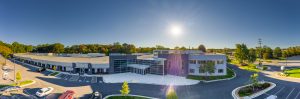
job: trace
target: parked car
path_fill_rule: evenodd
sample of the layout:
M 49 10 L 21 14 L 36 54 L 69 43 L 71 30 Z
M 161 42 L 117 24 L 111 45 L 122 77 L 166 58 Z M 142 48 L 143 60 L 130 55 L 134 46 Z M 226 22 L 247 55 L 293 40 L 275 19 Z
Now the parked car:
M 100 92 L 96 91 L 97 92 L 93 92 L 91 97 L 88 99 L 102 99 L 102 94 Z
M 36 71 L 38 72 L 42 72 L 46 70 L 46 68 L 42 68 L 44 67 L 40 68 Z
M 49 87 L 45 88 L 43 88 L 37 91 L 36 94 L 38 97 L 42 97 L 50 94 L 54 89 L 55 88 Z
M 73 99 L 73 94 L 74 96 L 75 92 L 71 90 L 68 90 L 65 92 L 61 95 L 60 95 L 58 99 Z
M 1 87 L 0 92 L 6 92 L 17 91 L 21 89 L 21 87 L 17 86 L 8 86 L 3 88 L 2 89 Z

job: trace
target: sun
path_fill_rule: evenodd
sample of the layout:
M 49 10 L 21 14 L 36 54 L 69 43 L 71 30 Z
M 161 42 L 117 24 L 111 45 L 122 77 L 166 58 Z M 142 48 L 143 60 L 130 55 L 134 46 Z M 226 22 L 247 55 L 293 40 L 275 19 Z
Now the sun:
M 182 27 L 179 25 L 172 25 L 170 28 L 170 32 L 172 36 L 176 36 L 176 37 L 181 35 L 183 31 Z

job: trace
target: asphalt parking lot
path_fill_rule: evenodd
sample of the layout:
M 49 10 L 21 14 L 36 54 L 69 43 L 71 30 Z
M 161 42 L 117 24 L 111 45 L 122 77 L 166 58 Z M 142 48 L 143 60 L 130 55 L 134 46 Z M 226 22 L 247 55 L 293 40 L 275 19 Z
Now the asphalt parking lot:
M 300 99 L 300 88 L 298 88 L 290 86 L 286 86 L 281 84 L 277 84 L 276 87 L 262 95 L 256 98 L 257 99 L 264 99 L 271 95 L 273 95 L 277 96 L 277 99 Z
M 72 75 L 66 74 L 61 73 L 56 76 L 58 78 L 72 82 L 76 82 L 87 83 L 104 83 L 102 77 L 98 77 L 92 76 L 93 77 L 87 76 Z

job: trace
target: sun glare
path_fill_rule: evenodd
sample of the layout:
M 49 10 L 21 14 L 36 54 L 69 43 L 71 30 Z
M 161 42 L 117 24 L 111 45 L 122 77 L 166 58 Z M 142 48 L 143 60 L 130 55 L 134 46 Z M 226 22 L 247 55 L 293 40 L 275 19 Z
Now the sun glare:
M 176 36 L 178 36 L 182 34 L 182 30 L 183 31 L 181 26 L 177 25 L 173 25 L 170 27 L 170 31 L 171 35 Z

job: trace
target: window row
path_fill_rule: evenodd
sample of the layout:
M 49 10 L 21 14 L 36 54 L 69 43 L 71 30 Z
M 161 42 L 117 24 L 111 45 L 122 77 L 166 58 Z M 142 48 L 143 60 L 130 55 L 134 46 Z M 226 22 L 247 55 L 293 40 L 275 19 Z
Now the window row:
M 195 69 L 189 69 L 189 73 L 195 73 Z M 218 73 L 223 73 L 225 71 L 222 69 L 218 69 Z M 199 69 L 199 73 L 205 73 L 203 71 Z
M 192 64 L 205 64 L 209 62 L 213 62 L 217 64 L 222 64 L 225 62 L 222 60 L 189 60 L 189 63 Z

